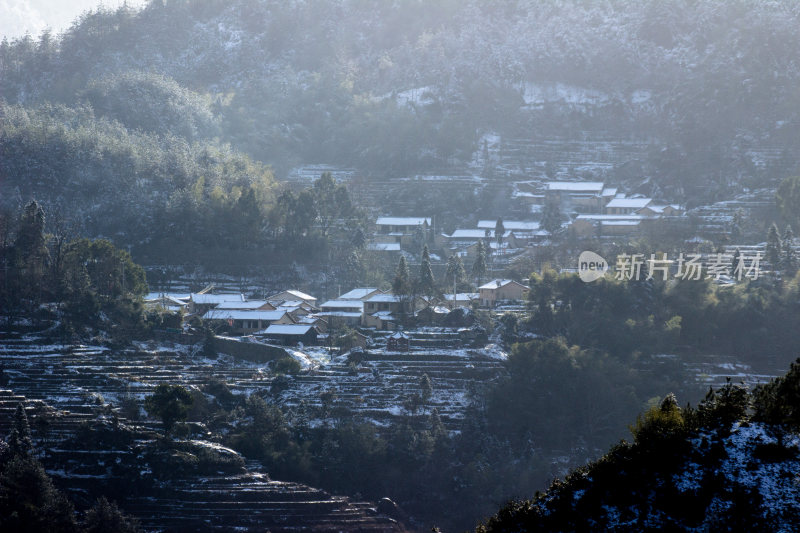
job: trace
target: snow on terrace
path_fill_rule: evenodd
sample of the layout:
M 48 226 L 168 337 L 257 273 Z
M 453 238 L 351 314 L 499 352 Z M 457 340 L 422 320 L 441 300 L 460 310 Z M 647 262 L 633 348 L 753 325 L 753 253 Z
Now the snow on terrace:
M 0 363 L 9 379 L 7 387 L 30 398 L 45 400 L 56 408 L 89 415 L 103 399 L 116 405 L 129 394 L 141 401 L 157 385 L 162 383 L 179 384 L 189 387 L 202 387 L 213 376 L 225 381 L 236 395 L 258 393 L 269 390 L 274 377 L 267 364 L 244 361 L 222 354 L 212 359 L 202 356 L 201 347 L 153 341 L 138 343 L 130 350 L 91 349 L 82 346 L 76 349 L 61 345 L 43 345 L 35 339 L 0 342 Z M 420 394 L 420 376 L 427 374 L 433 383 L 434 394 L 427 408 L 437 407 L 448 430 L 457 431 L 469 400 L 467 392 L 473 383 L 490 381 L 502 372 L 503 352 L 493 347 L 482 349 L 434 347 L 403 353 L 370 350 L 360 365 L 352 368 L 346 355 L 332 360 L 326 347 L 314 346 L 291 351 L 291 356 L 300 362 L 304 370 L 289 378 L 290 385 L 279 400 L 282 405 L 295 406 L 301 403 L 319 407 L 321 393 L 330 390 L 335 392 L 338 404 L 352 410 L 356 415 L 383 425 L 391 424 L 396 416 L 404 412 L 404 403 L 414 394 Z M 440 337 L 441 331 L 423 328 L 414 334 Z

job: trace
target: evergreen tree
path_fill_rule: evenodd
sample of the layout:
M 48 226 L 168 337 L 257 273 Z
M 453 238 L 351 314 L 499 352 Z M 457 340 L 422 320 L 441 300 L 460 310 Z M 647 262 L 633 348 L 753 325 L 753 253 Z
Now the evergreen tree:
M 15 269 L 16 275 L 12 282 L 16 284 L 18 289 L 14 293 L 30 300 L 34 303 L 40 300 L 46 270 L 49 257 L 44 230 L 45 226 L 45 214 L 41 206 L 34 200 L 26 206 L 20 218 L 17 235 L 13 247 L 12 265 Z
M 424 245 L 422 254 L 422 258 L 420 266 L 419 283 L 420 292 L 427 296 L 433 296 L 435 289 L 435 281 L 431 267 L 429 250 L 427 245 Z
M 785 247 L 791 247 L 794 242 L 794 234 L 791 225 L 787 225 L 784 231 L 782 238 L 782 245 Z
M 233 219 L 239 223 L 229 225 L 229 231 L 233 231 L 231 238 L 232 244 L 237 244 L 244 248 L 252 247 L 257 243 L 261 227 L 262 215 L 259 203 L 256 198 L 256 192 L 252 187 L 248 187 L 247 191 L 242 194 L 238 199 L 235 206 Z
M 29 422 L 23 404 L 19 403 L 16 409 L 13 426 L 8 438 L 9 451 L 15 455 L 28 456 L 32 450 L 33 447 Z
M 778 188 L 776 195 L 776 200 L 779 211 L 784 220 L 791 224 L 796 224 L 800 223 L 800 176 L 792 176 L 784 179 Z
M 457 254 L 453 254 L 448 259 L 447 268 L 445 276 L 445 280 L 447 292 L 452 289 L 453 285 L 457 285 L 463 281 L 466 276 L 462 260 Z
M 730 234 L 731 239 L 734 243 L 739 240 L 742 236 L 743 215 L 742 210 L 737 210 L 734 214 L 733 218 L 731 223 Z
M 495 228 L 495 237 L 498 244 L 498 249 L 500 249 L 502 245 L 505 231 L 505 229 L 502 218 L 498 218 Z
M 782 239 L 782 253 L 780 261 L 780 268 L 786 277 L 792 277 L 796 274 L 798 267 L 798 262 L 793 244 L 794 242 L 794 236 L 793 231 L 790 225 L 786 226 Z
M 57 490 L 39 462 L 31 456 L 14 455 L 3 467 L 0 477 L 0 530 L 11 532 L 33 532 L 76 533 L 78 529 L 72 506 L 65 496 Z
M 479 284 L 482 283 L 482 278 L 486 275 L 488 270 L 487 266 L 486 249 L 483 241 L 479 241 L 478 244 L 477 255 L 472 267 L 472 276 L 477 279 Z
M 770 227 L 767 236 L 767 240 L 765 252 L 766 258 L 774 270 L 779 268 L 780 259 L 782 255 L 782 242 L 778 230 L 777 225 L 773 223 Z
M 137 521 L 125 515 L 114 502 L 110 502 L 104 497 L 100 497 L 91 509 L 87 512 L 84 526 L 87 533 L 136 533 L 141 531 Z
M 407 263 L 404 256 L 401 256 L 396 270 L 395 276 L 392 283 L 392 290 L 395 295 L 401 297 L 409 295 L 411 287 L 410 286 L 409 273 Z
M 392 284 L 392 292 L 399 300 L 401 304 L 401 322 L 406 322 L 407 314 L 412 308 L 411 302 L 413 301 L 412 288 L 407 263 L 404 256 L 401 255 Z
M 145 408 L 151 416 L 155 416 L 161 419 L 164 427 L 165 435 L 168 435 L 175 423 L 186 419 L 189 407 L 193 404 L 193 399 L 188 390 L 183 387 L 178 385 L 160 384 L 156 388 L 153 394 L 145 398 Z
M 795 432 L 800 429 L 800 358 L 790 365 L 790 370 L 786 375 L 775 378 L 768 383 L 759 385 L 755 389 L 753 393 L 754 420 L 764 422 L 775 426 L 778 438 L 781 444 L 785 431 Z
M 433 389 L 431 381 L 427 373 L 424 373 L 421 377 L 419 381 L 420 391 L 420 396 L 422 400 L 423 405 L 427 405 L 433 394 Z
M 560 229 L 564 218 L 557 200 L 552 199 L 546 202 L 543 208 L 542 215 L 542 227 L 551 234 L 556 232 Z
M 367 240 L 366 234 L 361 226 L 357 226 L 352 233 L 351 238 L 351 243 L 356 249 L 361 250 L 366 246 Z

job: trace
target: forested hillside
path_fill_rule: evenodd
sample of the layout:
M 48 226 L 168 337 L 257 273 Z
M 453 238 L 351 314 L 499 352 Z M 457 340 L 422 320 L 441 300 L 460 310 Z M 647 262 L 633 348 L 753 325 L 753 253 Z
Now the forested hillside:
M 510 503 L 478 529 L 479 533 L 522 531 L 641 531 L 645 530 L 716 531 L 794 531 L 800 516 L 797 476 L 800 471 L 797 431 L 800 408 L 798 389 L 799 361 L 792 364 L 788 374 L 758 387 L 752 392 L 731 383 L 716 391 L 711 390 L 697 407 L 680 408 L 674 395 L 669 395 L 637 419 L 632 427 L 633 443 L 622 442 L 597 461 L 573 471 L 563 481 L 556 480 L 548 490 L 527 501 Z
M 751 149 L 787 150 L 783 166 L 790 165 L 797 144 L 800 7 L 792 2 L 638 1 L 481 2 L 349 1 L 316 2 L 236 0 L 156 1 L 141 10 L 97 11 L 83 15 L 66 33 L 4 42 L 0 54 L 1 95 L 9 104 L 34 106 L 47 101 L 72 106 L 91 105 L 97 117 L 117 119 L 127 128 L 194 139 L 217 137 L 278 170 L 279 177 L 299 162 L 327 162 L 354 166 L 370 174 L 396 176 L 467 161 L 485 132 L 530 138 L 542 135 L 579 137 L 589 131 L 655 142 L 653 150 L 639 171 L 678 198 L 699 193 L 709 197 L 773 178 Z

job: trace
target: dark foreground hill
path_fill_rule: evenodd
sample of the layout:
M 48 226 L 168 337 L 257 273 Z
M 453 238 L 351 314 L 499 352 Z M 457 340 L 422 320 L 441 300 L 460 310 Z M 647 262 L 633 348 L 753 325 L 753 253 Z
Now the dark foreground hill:
M 548 490 L 527 501 L 509 503 L 477 530 L 482 533 L 533 531 L 635 531 L 662 530 L 701 531 L 795 531 L 800 519 L 800 440 L 796 434 L 800 417 L 800 362 L 795 362 L 788 374 L 750 392 L 730 383 L 718 391 L 711 391 L 697 408 L 679 408 L 673 395 L 667 396 L 660 405 L 651 409 L 632 426 L 635 442 L 618 444 L 599 460 L 574 471 L 564 480 L 556 480 Z

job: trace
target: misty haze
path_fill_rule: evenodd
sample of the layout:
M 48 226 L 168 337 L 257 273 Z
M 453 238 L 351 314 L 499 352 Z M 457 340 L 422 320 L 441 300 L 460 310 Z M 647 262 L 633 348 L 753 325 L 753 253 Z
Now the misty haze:
M 157 0 L 107 3 L 0 0 L 0 457 L 0 530 L 12 532 L 251 532 L 768 531 L 794 532 L 800 523 L 800 295 L 800 35 L 800 2 L 755 0 L 508 0 Z

